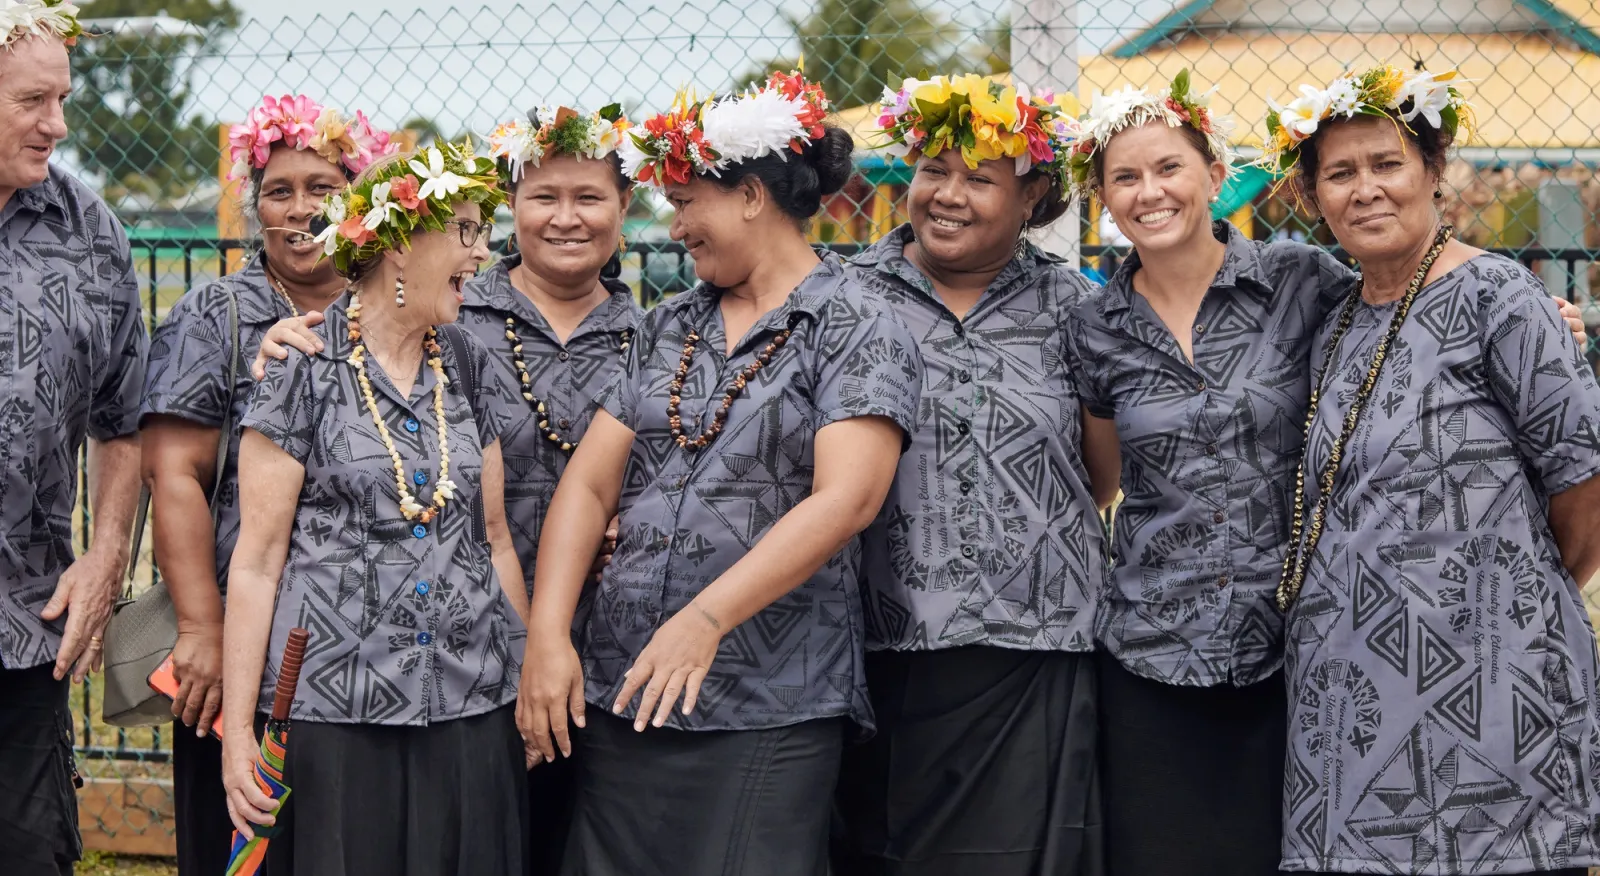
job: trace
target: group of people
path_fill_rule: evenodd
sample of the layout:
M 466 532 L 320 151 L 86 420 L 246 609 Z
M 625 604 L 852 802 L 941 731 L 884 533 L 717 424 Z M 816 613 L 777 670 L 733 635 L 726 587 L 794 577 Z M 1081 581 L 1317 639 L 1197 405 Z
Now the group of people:
M 270 874 L 997 874 L 1579 874 L 1600 861 L 1600 664 L 1577 586 L 1600 568 L 1600 387 L 1581 356 L 1582 322 L 1521 265 L 1455 241 L 1436 208 L 1446 154 L 1470 130 L 1471 106 L 1451 76 L 1381 67 L 1306 90 L 1266 120 L 1266 158 L 1360 268 L 1296 241 L 1258 242 L 1211 214 L 1235 160 L 1226 131 L 1190 78 L 1096 95 L 1089 107 L 970 74 L 909 81 L 883 97 L 881 143 L 913 166 L 905 224 L 850 260 L 811 248 L 804 226 L 853 173 L 852 144 L 818 85 L 786 73 L 743 95 L 691 100 L 631 125 L 618 111 L 542 107 L 473 144 L 438 143 L 406 156 L 365 118 L 298 96 L 264 99 L 230 135 L 231 158 L 263 243 L 242 270 L 187 292 L 146 341 L 127 238 L 100 198 L 47 161 L 61 138 L 76 19 L 58 0 L 0 0 L 0 361 L 0 478 L 12 500 L 0 554 L 0 856 L 21 876 L 70 873 L 78 852 L 67 685 L 98 665 L 141 476 L 152 494 L 156 558 L 177 610 L 174 774 L 181 873 L 223 873 L 232 833 L 275 827 L 262 868 Z M 619 277 L 622 218 L 637 185 L 661 188 L 701 284 L 643 313 Z M 1092 197 L 1133 245 L 1103 290 L 1027 237 Z M 291 800 L 279 824 L 252 767 L 289 629 L 309 630 L 284 768 Z M 68 521 L 87 432 L 94 539 L 74 560 Z M 489 264 L 488 233 L 501 205 L 514 217 L 513 254 Z M 1121 495 L 1110 534 L 1100 516 Z

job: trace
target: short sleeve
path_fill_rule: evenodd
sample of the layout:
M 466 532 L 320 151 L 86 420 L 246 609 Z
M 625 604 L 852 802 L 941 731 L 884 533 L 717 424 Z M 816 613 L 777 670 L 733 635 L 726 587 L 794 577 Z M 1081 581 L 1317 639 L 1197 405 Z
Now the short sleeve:
M 247 411 L 240 426 L 259 432 L 297 460 L 309 460 L 311 456 L 318 406 L 315 394 L 315 359 L 291 348 L 285 360 L 267 360 L 265 379 L 255 383 Z
M 230 389 L 227 385 L 228 358 L 234 354 L 234 341 L 227 336 L 225 297 L 233 293 L 224 283 L 213 283 L 196 289 L 181 297 L 152 335 L 141 409 L 142 416 L 170 415 L 205 426 L 220 428 L 226 420 Z
M 137 279 L 127 237 L 115 219 L 105 210 L 97 236 L 109 247 L 104 264 L 96 266 L 100 281 L 108 284 L 109 324 L 108 366 L 94 390 L 88 425 L 89 434 L 97 440 L 105 441 L 133 434 L 138 431 L 148 343 Z
M 1600 473 L 1600 386 L 1569 329 L 1539 281 L 1522 266 L 1500 260 L 1478 276 L 1485 379 L 1491 393 L 1511 418 L 1519 451 L 1550 495 L 1565 491 Z
M 1104 382 L 1104 374 L 1094 367 L 1097 359 L 1092 348 L 1092 336 L 1084 311 L 1097 305 L 1091 301 L 1064 315 L 1061 328 L 1065 337 L 1064 349 L 1065 353 L 1064 364 L 1082 403 L 1093 416 L 1103 419 L 1115 419 L 1115 410 Z
M 630 344 L 618 367 L 595 397 L 595 403 L 630 430 L 637 431 L 637 410 L 642 389 L 643 368 L 648 356 L 646 348 L 653 348 L 655 339 L 659 336 L 659 324 L 665 309 L 658 309 L 649 313 L 639 320 L 634 342 Z
M 817 428 L 857 417 L 882 416 L 894 421 L 904 432 L 903 451 L 916 429 L 916 416 L 923 380 L 923 362 L 910 330 L 880 302 L 860 308 L 836 298 L 829 303 L 821 329 L 821 343 L 817 353 L 818 374 L 813 397 L 819 416 Z

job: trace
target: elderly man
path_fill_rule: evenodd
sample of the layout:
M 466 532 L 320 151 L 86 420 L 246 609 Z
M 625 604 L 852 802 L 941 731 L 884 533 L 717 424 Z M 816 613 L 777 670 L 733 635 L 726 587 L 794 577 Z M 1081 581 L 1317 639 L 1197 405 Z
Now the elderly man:
M 81 849 L 77 828 L 68 686 L 99 666 L 105 629 L 128 554 L 129 527 L 138 491 L 138 416 L 146 338 L 127 239 L 101 198 L 47 161 L 67 132 L 61 108 L 71 89 L 67 47 L 79 33 L 74 7 L 59 0 L 0 0 L 0 863 L 0 871 L 17 876 L 70 874 Z M 77 459 L 87 433 L 94 443 L 90 484 L 95 533 L 90 551 L 73 559 L 71 513 L 77 494 Z

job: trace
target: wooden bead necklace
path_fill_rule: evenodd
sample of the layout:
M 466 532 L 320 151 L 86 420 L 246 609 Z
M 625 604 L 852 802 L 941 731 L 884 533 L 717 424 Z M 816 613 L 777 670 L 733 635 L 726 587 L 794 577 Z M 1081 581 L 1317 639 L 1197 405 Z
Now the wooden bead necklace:
M 507 317 L 505 336 L 510 343 L 513 363 L 519 375 L 521 394 L 539 417 L 538 428 L 546 440 L 554 444 L 562 451 L 571 454 L 579 442 L 566 440 L 557 432 L 551 428 L 551 414 L 546 403 L 538 398 L 532 391 L 531 379 L 523 355 L 523 344 L 516 331 L 516 317 Z M 618 334 L 620 355 L 625 356 L 631 342 L 631 330 L 623 329 Z
M 681 394 L 697 344 L 702 339 L 692 328 L 686 337 L 679 364 L 669 388 L 669 400 L 667 410 L 672 438 L 679 447 L 693 451 L 702 450 L 718 436 L 723 429 L 732 404 L 753 377 L 769 363 L 774 354 L 786 344 L 793 328 L 786 328 L 778 333 L 756 357 L 755 361 L 740 371 L 726 392 L 709 428 L 693 439 L 683 433 L 680 412 Z
M 427 524 L 433 520 L 453 496 L 456 486 L 449 478 L 448 424 L 445 410 L 444 393 L 448 380 L 443 368 L 442 355 L 435 327 L 428 328 L 424 341 L 424 348 L 428 363 L 436 378 L 433 397 L 438 436 L 440 460 L 431 506 L 425 507 L 414 497 L 407 482 L 404 464 L 378 408 L 364 365 L 366 354 L 359 323 L 360 309 L 359 294 L 353 290 L 347 311 L 347 336 L 354 345 L 348 359 L 354 365 L 363 399 L 381 439 L 392 460 L 400 499 L 400 510 L 405 519 Z

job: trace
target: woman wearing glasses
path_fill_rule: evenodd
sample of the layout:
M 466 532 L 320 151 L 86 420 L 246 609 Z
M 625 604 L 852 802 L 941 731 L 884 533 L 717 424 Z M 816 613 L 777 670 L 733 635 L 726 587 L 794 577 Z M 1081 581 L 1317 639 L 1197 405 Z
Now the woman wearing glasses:
M 504 197 L 492 161 L 447 144 L 402 161 L 376 165 L 323 208 L 321 242 L 352 290 L 326 313 L 321 351 L 270 362 L 241 426 L 240 488 L 249 503 L 231 565 L 224 639 L 224 781 L 233 822 L 243 833 L 272 822 L 271 803 L 252 781 L 257 711 L 268 703 L 288 631 L 301 626 L 311 633 L 292 715 L 295 736 L 285 763 L 285 782 L 294 790 L 283 833 L 270 844 L 263 872 L 341 876 L 348 873 L 508 874 L 522 871 L 526 814 L 525 763 L 513 716 L 527 597 L 504 511 L 499 408 L 484 388 L 492 360 L 482 343 L 455 325 L 466 283 L 488 257 L 484 223 Z

